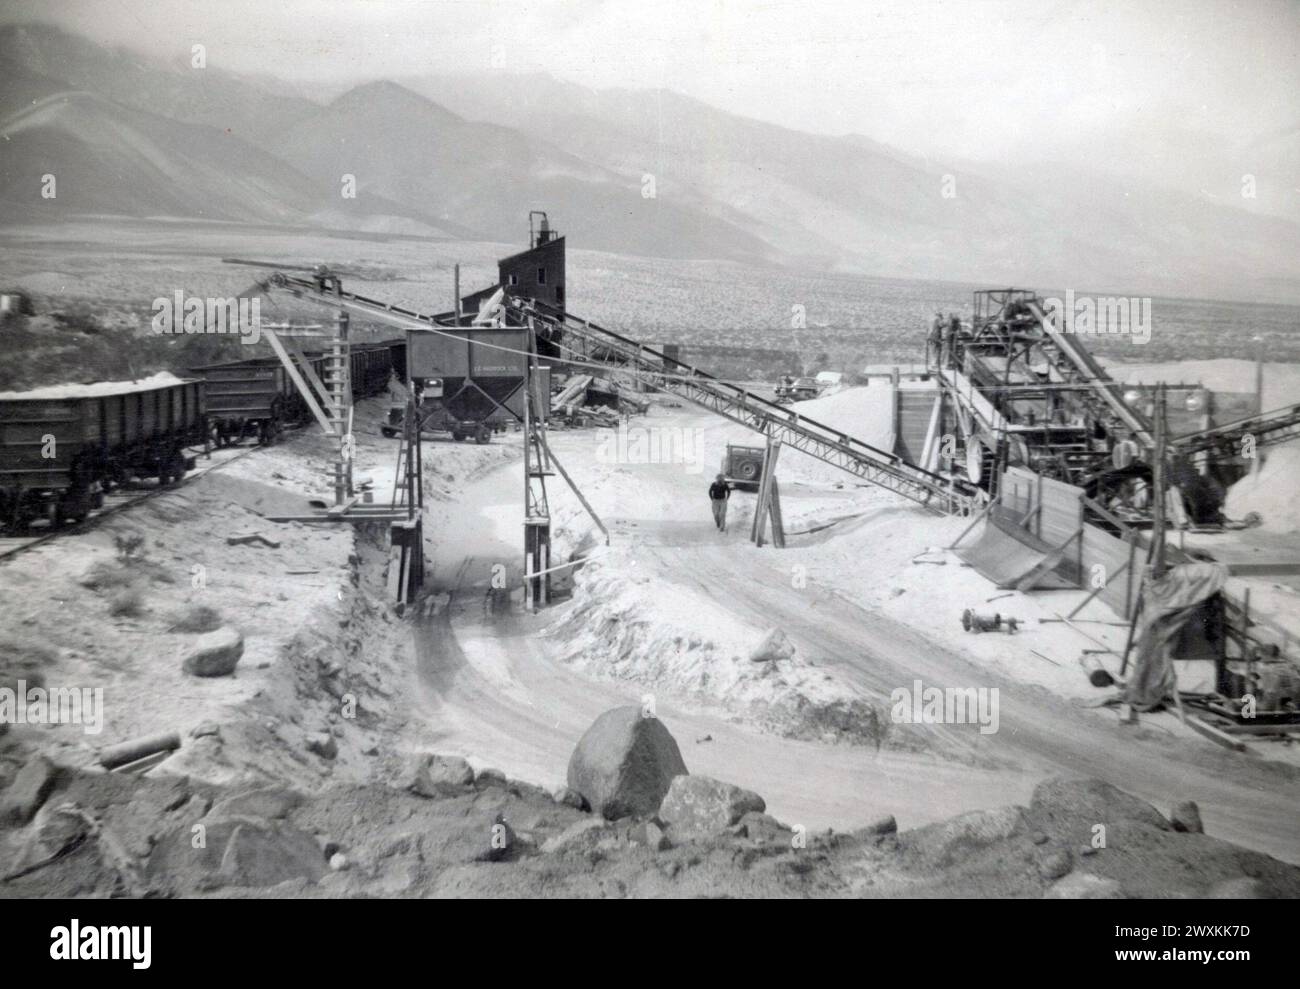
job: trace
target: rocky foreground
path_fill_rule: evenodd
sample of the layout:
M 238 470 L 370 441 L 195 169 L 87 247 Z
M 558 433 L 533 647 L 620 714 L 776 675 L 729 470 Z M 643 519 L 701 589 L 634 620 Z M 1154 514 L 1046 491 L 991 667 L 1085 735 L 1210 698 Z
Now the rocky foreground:
M 460 757 L 421 755 L 391 785 L 341 786 L 309 794 L 267 785 L 221 787 L 153 770 L 145 776 L 59 767 L 37 754 L 20 767 L 0 762 L 0 896 L 543 897 L 755 896 L 1158 897 L 1294 897 L 1300 894 L 1300 869 L 1203 834 L 1194 803 L 1181 804 L 1170 816 L 1100 780 L 1048 780 L 1036 788 L 1029 806 L 996 808 L 901 832 L 891 816 L 849 833 L 806 833 L 766 815 L 762 796 L 688 771 L 664 723 L 630 706 L 605 713 L 577 744 L 566 785 L 552 793 L 489 769 L 476 772 Z

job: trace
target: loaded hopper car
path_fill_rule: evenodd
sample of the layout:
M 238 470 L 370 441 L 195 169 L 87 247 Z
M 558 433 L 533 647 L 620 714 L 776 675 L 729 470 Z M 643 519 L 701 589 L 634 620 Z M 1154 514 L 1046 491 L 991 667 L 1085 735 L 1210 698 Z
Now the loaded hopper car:
M 163 486 L 179 480 L 195 464 L 184 448 L 204 443 L 206 434 L 202 383 L 162 374 L 138 381 L 56 386 L 24 392 L 0 394 L 0 525 L 14 531 L 42 518 L 53 526 L 79 521 L 102 504 L 102 494 L 135 478 L 156 478 Z

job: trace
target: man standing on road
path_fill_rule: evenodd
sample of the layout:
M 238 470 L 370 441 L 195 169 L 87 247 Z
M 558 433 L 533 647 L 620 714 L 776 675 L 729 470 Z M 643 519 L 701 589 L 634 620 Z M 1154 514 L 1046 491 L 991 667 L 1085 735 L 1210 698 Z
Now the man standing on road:
M 731 489 L 724 479 L 724 475 L 720 472 L 709 488 L 709 494 L 715 524 L 719 531 L 726 532 L 726 518 L 727 504 Z

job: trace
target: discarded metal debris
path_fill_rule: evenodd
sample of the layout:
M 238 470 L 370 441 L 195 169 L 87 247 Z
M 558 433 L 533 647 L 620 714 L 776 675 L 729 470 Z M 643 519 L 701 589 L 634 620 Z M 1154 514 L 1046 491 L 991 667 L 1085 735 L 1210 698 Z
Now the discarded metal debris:
M 991 615 L 980 615 L 972 609 L 965 609 L 962 613 L 961 622 L 964 629 L 968 632 L 982 633 L 984 632 L 1003 631 L 1013 635 L 1018 629 L 1020 619 L 1010 616 L 1004 617 L 997 613 Z

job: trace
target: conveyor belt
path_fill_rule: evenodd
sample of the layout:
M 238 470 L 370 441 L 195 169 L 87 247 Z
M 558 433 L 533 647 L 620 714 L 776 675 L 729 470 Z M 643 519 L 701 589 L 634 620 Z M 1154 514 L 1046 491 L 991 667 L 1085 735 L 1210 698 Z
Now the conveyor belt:
M 912 465 L 897 455 L 879 450 L 838 430 L 802 416 L 790 408 L 769 401 L 600 326 L 544 304 L 512 299 L 516 307 L 542 324 L 594 344 L 619 360 L 615 366 L 647 385 L 675 395 L 927 507 L 943 514 L 968 514 L 972 509 L 975 492 L 972 487 Z M 425 314 L 344 291 L 334 276 L 312 278 L 274 271 L 266 283 L 312 301 L 412 329 L 443 329 L 433 314 Z
M 518 307 L 543 323 L 562 330 L 568 336 L 582 339 L 617 357 L 620 370 L 644 384 L 675 395 L 852 474 L 944 514 L 970 512 L 974 490 L 916 466 L 896 455 L 880 450 L 835 429 L 800 415 L 790 407 L 779 405 L 676 360 L 613 331 L 544 304 L 519 300 Z
M 1207 451 L 1228 451 L 1240 453 L 1244 436 L 1253 435 L 1256 448 L 1300 438 L 1300 404 L 1229 422 L 1210 429 L 1184 435 L 1171 439 L 1171 444 L 1179 453 L 1190 455 Z

